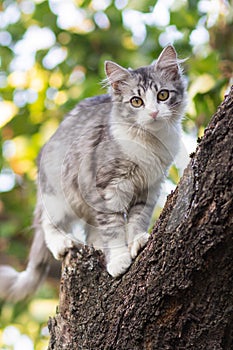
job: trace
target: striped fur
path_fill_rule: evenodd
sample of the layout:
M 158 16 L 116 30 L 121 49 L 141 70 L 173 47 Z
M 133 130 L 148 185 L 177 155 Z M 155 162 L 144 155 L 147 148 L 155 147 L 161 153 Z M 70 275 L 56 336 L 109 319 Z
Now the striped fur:
M 168 169 L 178 151 L 181 131 L 181 123 L 186 103 L 186 88 L 175 49 L 169 45 L 152 65 L 134 70 L 123 68 L 113 62 L 106 62 L 105 67 L 109 94 L 86 99 L 78 104 L 65 118 L 55 133 L 43 148 L 39 157 L 38 198 L 35 214 L 35 238 L 30 255 L 29 266 L 22 279 L 21 275 L 9 267 L 0 268 L 1 281 L 0 296 L 10 299 L 19 300 L 25 297 L 34 290 L 46 271 L 44 260 L 48 259 L 50 250 L 56 259 L 61 259 L 69 248 L 80 242 L 92 245 L 104 252 L 108 272 L 115 277 L 125 272 L 148 239 L 147 231 L 152 212 L 160 192 L 161 185 Z M 132 97 L 143 104 L 137 107 L 132 105 Z M 168 95 L 170 96 L 164 101 L 159 98 Z

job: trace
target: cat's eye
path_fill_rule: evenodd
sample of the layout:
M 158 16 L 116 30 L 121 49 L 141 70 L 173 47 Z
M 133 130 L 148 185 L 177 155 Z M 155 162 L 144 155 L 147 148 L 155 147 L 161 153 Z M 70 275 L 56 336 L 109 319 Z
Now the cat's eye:
M 143 101 L 140 97 L 134 96 L 136 97 L 132 97 L 130 101 L 131 105 L 136 108 L 140 108 L 139 107 L 143 106 L 144 102 Z
M 169 91 L 164 89 L 165 90 L 160 90 L 157 96 L 157 99 L 160 101 L 166 101 L 169 97 Z

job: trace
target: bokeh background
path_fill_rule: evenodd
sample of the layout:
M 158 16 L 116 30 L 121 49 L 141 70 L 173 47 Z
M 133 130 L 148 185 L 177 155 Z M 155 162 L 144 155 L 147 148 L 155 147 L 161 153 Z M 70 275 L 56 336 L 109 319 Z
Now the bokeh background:
M 170 43 L 174 44 L 180 58 L 188 58 L 184 66 L 189 88 L 189 103 L 186 117 L 183 122 L 184 133 L 183 148 L 185 155 L 195 150 L 196 139 L 202 136 L 205 127 L 232 83 L 233 57 L 233 8 L 232 1 L 216 0 L 141 0 L 8 0 L 0 1 L 0 195 L 0 263 L 12 264 L 18 269 L 24 269 L 33 233 L 31 227 L 35 200 L 36 158 L 41 147 L 56 129 L 63 117 L 77 102 L 86 97 L 104 93 L 100 83 L 104 76 L 104 60 L 110 59 L 126 67 L 136 68 L 150 63 L 158 56 L 163 47 Z M 48 280 L 31 300 L 15 305 L 8 303 L 0 305 L 0 349 L 37 350 L 46 349 L 48 341 L 47 321 L 49 316 L 55 313 L 58 295 L 59 281 L 51 274 Z M 178 181 L 184 164 L 177 164 L 171 168 L 163 193 L 169 193 Z M 161 208 L 164 199 L 158 204 Z

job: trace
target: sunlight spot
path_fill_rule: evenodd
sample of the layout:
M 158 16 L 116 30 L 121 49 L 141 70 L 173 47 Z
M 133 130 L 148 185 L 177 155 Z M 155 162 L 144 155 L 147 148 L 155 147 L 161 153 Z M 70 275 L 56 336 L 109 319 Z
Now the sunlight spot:
M 164 47 L 169 44 L 174 44 L 175 41 L 182 39 L 184 35 L 179 31 L 177 29 L 175 25 L 172 25 L 165 28 L 165 32 L 161 33 L 159 37 L 159 42 L 162 47 Z
M 68 92 L 70 98 L 73 99 L 77 100 L 81 94 L 82 92 L 83 94 L 83 89 L 79 86 L 75 85 L 71 87 Z
M 26 90 L 27 94 L 27 102 L 30 104 L 34 103 L 37 100 L 38 96 L 37 90 L 36 92 L 34 89 L 28 89 Z
M 5 46 L 9 46 L 11 42 L 12 38 L 10 33 L 7 31 L 1 31 L 0 34 L 0 45 Z
M 34 350 L 34 346 L 32 340 L 26 335 L 22 334 L 19 338 L 17 342 L 14 345 L 14 350 Z
M 17 4 L 15 3 L 10 3 L 4 10 L 4 12 L 0 12 L 0 28 L 4 28 L 11 24 L 17 23 L 20 18 L 20 11 Z
M 108 18 L 106 14 L 104 12 L 100 11 L 96 13 L 95 12 L 94 19 L 96 24 L 102 29 L 108 29 L 110 27 L 110 23 Z
M 111 4 L 111 0 L 92 0 L 91 4 L 93 9 L 96 11 L 102 11 L 106 10 L 109 5 Z
M 50 332 L 49 331 L 48 326 L 46 326 L 41 329 L 41 333 L 42 337 L 49 337 L 50 336 Z
M 29 74 L 29 87 L 35 91 L 38 92 L 42 91 L 44 88 L 45 84 L 47 84 L 48 74 L 46 71 L 41 69 L 36 66 L 35 66 L 28 72 Z
M 164 1 L 159 0 L 161 1 L 158 1 L 154 8 L 153 12 L 145 15 L 145 23 L 151 26 L 167 26 L 170 22 L 170 15 L 169 10 Z
M 8 140 L 3 143 L 3 155 L 7 160 L 8 158 L 8 160 L 14 156 L 15 156 L 16 152 L 16 149 L 14 141 L 10 140 Z
M 75 3 L 70 0 L 59 0 L 61 1 L 53 0 L 49 0 L 49 5 L 53 13 L 57 14 L 57 24 L 60 28 L 65 29 L 72 29 L 81 30 L 85 31 L 85 22 L 87 18 L 85 10 L 80 8 L 75 5 Z
M 146 28 L 143 19 L 142 13 L 138 11 L 129 9 L 125 9 L 122 14 L 123 18 L 123 23 L 126 28 L 130 29 L 133 35 L 133 40 L 136 45 L 138 45 L 142 44 L 146 37 Z
M 27 95 L 26 90 L 16 89 L 14 92 L 13 96 L 13 100 L 16 106 L 21 107 L 25 106 L 27 103 Z
M 220 16 L 224 17 L 225 18 L 229 15 L 232 10 L 231 11 L 231 6 L 228 1 L 214 0 L 202 0 L 198 2 L 198 10 L 203 13 L 207 13 L 207 27 L 209 28 L 215 25 L 217 22 Z
M 53 100 L 55 96 L 56 95 L 58 90 L 56 89 L 58 88 L 51 87 L 47 89 L 46 92 L 46 97 L 51 100 Z
M 35 102 L 36 101 L 38 97 L 38 93 L 35 90 L 31 89 L 23 90 L 21 89 L 17 89 L 14 91 L 13 100 L 16 105 L 16 106 L 21 107 L 25 106 L 28 102 L 30 104 Z
M 16 152 L 15 144 L 14 141 L 10 140 L 8 140 L 3 143 L 2 151 L 3 157 L 7 159 L 8 160 L 9 160 L 13 157 L 15 156 Z
M 7 76 L 5 72 L 0 72 L 0 88 L 5 88 L 7 85 Z
M 55 42 L 55 36 L 51 29 L 47 28 L 48 27 L 41 28 L 36 25 L 33 25 L 28 28 L 23 37 L 23 39 L 17 42 L 14 48 L 14 52 L 17 54 L 22 54 L 26 52 L 35 52 L 39 50 L 46 49 L 47 49 L 52 46 Z
M 38 322 L 44 322 L 42 321 L 50 316 L 50 315 L 55 313 L 56 312 L 57 302 L 58 302 L 57 299 L 34 299 L 30 304 L 29 311 Z
M 33 66 L 35 62 L 35 54 L 33 53 L 28 53 L 26 50 L 25 52 L 19 55 L 15 55 L 15 57 L 11 60 L 10 65 L 10 69 L 11 71 L 20 70 L 25 71 L 33 67 Z
M 68 99 L 67 94 L 65 91 L 59 91 L 55 94 L 54 98 L 54 102 L 58 105 L 61 105 L 65 103 L 67 100 Z
M 80 26 L 74 27 L 74 32 L 81 33 L 85 33 L 92 32 L 95 28 L 95 26 L 92 20 L 90 19 L 85 19 Z
M 49 5 L 52 12 L 57 15 L 57 24 L 60 28 L 71 31 L 75 33 L 87 33 L 93 31 L 95 28 L 93 21 L 89 18 L 87 13 L 84 9 L 79 7 L 71 0 L 49 0 Z
M 212 75 L 205 73 L 196 78 L 190 87 L 189 92 L 190 97 L 194 97 L 197 93 L 205 93 L 209 91 L 215 86 L 216 82 Z
M 165 0 L 167 1 L 158 0 L 154 7 L 152 12 L 144 13 L 134 10 L 125 8 L 122 13 L 123 23 L 125 27 L 131 30 L 133 36 L 133 40 L 136 45 L 141 45 L 145 39 L 147 34 L 146 25 L 153 26 L 165 27 L 169 25 L 170 21 L 170 7 L 172 3 L 173 5 L 174 0 Z
M 72 85 L 75 84 L 79 84 L 83 83 L 83 82 L 85 79 L 85 68 L 82 66 L 78 66 L 76 67 L 75 67 L 71 74 L 69 79 L 69 83 Z
M 209 39 L 209 34 L 207 30 L 202 26 L 200 26 L 193 30 L 190 36 L 190 44 L 193 46 L 199 46 L 208 43 Z
M 119 10 L 121 10 L 127 6 L 128 2 L 128 0 L 115 0 L 115 7 Z
M 135 44 L 130 36 L 125 36 L 123 39 L 122 43 L 125 48 L 129 50 L 134 50 L 136 49 L 136 45 Z
M 52 73 L 49 79 L 49 85 L 54 88 L 58 88 L 62 85 L 63 81 L 63 77 L 61 73 L 59 72 L 55 72 L 53 73 Z
M 51 29 L 46 27 L 42 28 L 36 25 L 33 25 L 28 28 L 23 37 L 23 38 L 16 43 L 13 49 L 15 56 L 10 65 L 10 70 L 21 70 L 25 71 L 29 69 L 34 65 L 35 61 L 35 54 L 38 50 L 47 49 L 54 45 L 55 41 L 55 36 Z
M 19 88 L 23 88 L 27 87 L 28 83 L 28 80 L 27 73 L 22 71 L 16 71 L 12 73 L 8 76 L 8 82 L 10 86 Z
M 35 168 L 35 164 L 34 161 L 36 157 L 37 153 L 37 150 L 35 146 L 35 137 L 33 138 L 29 138 L 22 136 L 18 136 L 13 139 L 15 146 L 15 154 L 10 160 L 11 169 L 13 170 L 15 174 L 20 175 L 22 175 L 31 171 Z
M 83 10 L 79 10 L 75 8 L 74 4 L 68 3 L 66 4 L 64 4 L 64 5 L 59 12 L 58 16 L 58 20 L 57 20 L 59 28 L 68 29 L 72 27 L 80 26 L 85 19 L 85 13 Z
M 2 171 L 0 173 L 0 192 L 7 192 L 11 191 L 14 188 L 15 184 L 15 176 L 14 172 L 10 169 L 2 169 Z
M 8 326 L 3 330 L 3 334 L 2 339 L 3 337 L 3 342 L 7 345 L 14 345 L 15 341 L 19 338 L 20 334 L 20 332 L 16 327 L 12 326 Z
M 56 67 L 57 65 L 61 63 L 66 59 L 67 55 L 67 49 L 64 47 L 52 47 L 46 55 L 43 60 L 43 66 L 48 69 L 52 69 Z
M 32 14 L 35 10 L 35 5 L 33 1 L 29 0 L 24 0 L 20 2 L 19 1 L 19 6 L 22 12 L 26 14 Z
M 70 33 L 64 31 L 64 32 L 59 33 L 58 36 L 58 40 L 62 45 L 66 45 L 71 41 L 71 37 Z
M 58 126 L 58 121 L 54 119 L 52 119 L 48 121 L 43 123 L 40 128 L 40 134 L 42 138 L 42 140 L 41 140 L 43 144 L 53 135 L 56 130 Z
M 0 127 L 2 127 L 7 123 L 17 114 L 18 110 L 17 106 L 11 101 L 0 101 L 0 112 L 1 110 L 0 119 Z

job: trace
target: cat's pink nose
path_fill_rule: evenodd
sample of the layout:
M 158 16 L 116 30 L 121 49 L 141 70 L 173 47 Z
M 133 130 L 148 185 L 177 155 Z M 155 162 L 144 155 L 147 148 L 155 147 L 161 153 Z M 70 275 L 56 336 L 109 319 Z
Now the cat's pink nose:
M 150 115 L 153 119 L 157 119 L 156 118 L 158 114 L 158 111 L 154 111 L 156 112 L 151 112 Z

